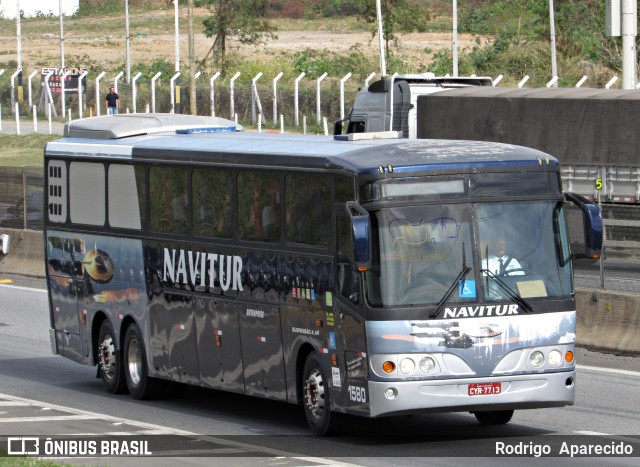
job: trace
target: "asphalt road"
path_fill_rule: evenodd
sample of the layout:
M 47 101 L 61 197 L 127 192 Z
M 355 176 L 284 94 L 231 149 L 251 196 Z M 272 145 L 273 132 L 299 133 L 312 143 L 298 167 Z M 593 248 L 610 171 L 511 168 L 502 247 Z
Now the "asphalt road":
M 178 395 L 155 401 L 135 401 L 126 395 L 116 396 L 105 392 L 94 368 L 80 365 L 51 353 L 48 334 L 49 325 L 46 294 L 38 283 L 22 284 L 17 279 L 0 287 L 0 437 L 20 435 L 134 435 L 153 434 L 154 450 L 161 448 L 173 457 L 155 457 L 152 462 L 157 466 L 175 465 L 177 459 L 191 465 L 323 465 L 409 466 L 429 464 L 456 465 L 468 462 L 456 456 L 492 455 L 498 442 L 536 446 L 565 442 L 571 445 L 589 442 L 630 445 L 640 456 L 640 409 L 637 403 L 640 380 L 640 358 L 603 355 L 580 350 L 577 401 L 573 407 L 518 411 L 509 425 L 488 428 L 478 424 L 470 414 L 444 414 L 370 420 L 353 417 L 347 420 L 342 436 L 327 438 L 309 437 L 302 411 L 293 405 L 198 388 L 182 388 Z M 637 458 L 611 457 L 573 458 L 562 457 L 546 460 L 561 465 L 637 465 Z M 149 459 L 129 458 L 106 459 L 99 458 L 63 459 L 68 463 L 107 465 L 149 465 Z M 482 457 L 471 461 L 476 465 L 513 464 L 514 458 Z M 540 461 L 530 455 L 516 459 L 519 464 Z M 182 435 L 178 438 L 162 438 L 161 435 Z

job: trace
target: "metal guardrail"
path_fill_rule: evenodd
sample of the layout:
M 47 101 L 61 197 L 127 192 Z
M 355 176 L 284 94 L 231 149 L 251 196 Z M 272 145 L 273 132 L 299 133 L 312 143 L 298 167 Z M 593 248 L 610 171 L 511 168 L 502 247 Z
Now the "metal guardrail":
M 640 250 L 640 220 L 628 219 L 620 219 L 608 218 L 603 216 L 603 224 L 605 228 L 605 237 L 603 243 L 605 248 L 609 247 L 633 250 Z M 640 207 L 635 207 L 637 213 L 640 213 Z

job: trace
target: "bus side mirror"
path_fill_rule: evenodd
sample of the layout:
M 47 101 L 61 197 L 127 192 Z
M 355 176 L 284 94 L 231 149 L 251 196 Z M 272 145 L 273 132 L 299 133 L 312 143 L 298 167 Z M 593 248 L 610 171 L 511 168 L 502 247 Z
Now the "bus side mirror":
M 341 135 L 343 131 L 343 121 L 345 120 L 338 120 L 334 121 L 333 131 L 333 135 L 336 136 L 337 135 Z
M 603 226 L 601 213 L 597 205 L 593 202 L 582 196 L 572 193 L 565 193 L 565 199 L 575 205 L 582 212 L 582 236 L 584 239 L 584 251 L 576 250 L 572 253 L 574 258 L 583 258 L 596 259 L 600 258 L 603 242 Z
M 355 264 L 359 271 L 364 271 L 369 269 L 371 260 L 371 240 L 370 217 L 368 212 L 357 203 L 353 201 L 348 201 L 345 206 L 351 221 L 352 227 L 352 236 L 354 252 L 354 258 Z

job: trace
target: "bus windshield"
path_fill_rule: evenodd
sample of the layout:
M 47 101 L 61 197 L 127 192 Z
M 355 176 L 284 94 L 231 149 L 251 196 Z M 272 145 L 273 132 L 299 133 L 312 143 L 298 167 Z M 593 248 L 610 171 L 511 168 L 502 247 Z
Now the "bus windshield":
M 372 306 L 397 306 L 432 305 L 440 302 L 452 286 L 456 289 L 447 300 L 452 303 L 506 300 L 514 294 L 524 299 L 569 296 L 572 292 L 571 265 L 558 260 L 554 225 L 565 225 L 556 221 L 553 216 L 563 216 L 562 211 L 558 211 L 555 201 L 522 201 L 489 203 L 460 203 L 382 208 L 372 213 L 373 262 L 366 276 L 367 298 Z

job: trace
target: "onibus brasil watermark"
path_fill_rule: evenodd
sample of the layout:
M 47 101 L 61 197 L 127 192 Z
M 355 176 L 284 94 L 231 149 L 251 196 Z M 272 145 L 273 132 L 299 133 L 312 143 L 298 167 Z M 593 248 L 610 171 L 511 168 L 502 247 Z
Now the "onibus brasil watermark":
M 124 439 L 54 439 L 49 437 L 42 439 L 38 437 L 7 437 L 7 455 L 12 456 L 42 456 L 49 457 L 98 456 L 149 456 L 154 455 L 149 449 L 148 440 Z
M 634 456 L 634 447 L 630 444 L 621 441 L 585 442 L 578 443 L 565 441 L 547 444 L 533 441 L 511 443 L 500 441 L 495 442 L 495 455 L 500 456 L 524 456 L 541 457 L 545 456 L 554 457 L 610 456 Z

